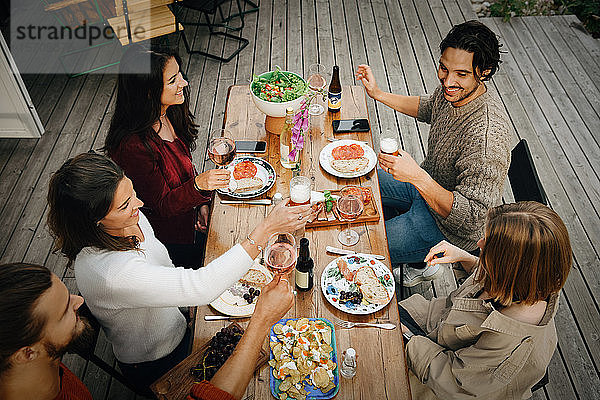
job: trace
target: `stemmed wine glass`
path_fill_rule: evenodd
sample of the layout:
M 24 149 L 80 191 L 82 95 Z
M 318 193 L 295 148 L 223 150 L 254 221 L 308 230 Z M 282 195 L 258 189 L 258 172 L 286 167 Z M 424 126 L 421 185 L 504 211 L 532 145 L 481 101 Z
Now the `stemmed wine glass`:
M 295 267 L 297 254 L 296 256 L 295 240 L 293 235 L 289 233 L 275 233 L 269 238 L 265 252 L 265 261 L 267 268 L 275 274 L 283 275 L 291 271 Z
M 307 80 L 308 85 L 310 90 L 317 92 L 322 92 L 326 85 L 325 73 L 325 67 L 320 64 L 311 64 L 309 67 L 309 76 Z M 323 113 L 325 109 L 322 105 L 315 102 L 309 106 L 309 115 L 319 115 Z
M 346 246 L 352 246 L 357 244 L 359 240 L 359 234 L 350 228 L 351 222 L 357 219 L 362 214 L 364 207 L 360 188 L 356 186 L 346 186 L 340 190 L 340 197 L 337 201 L 336 207 L 341 217 L 348 221 L 347 228 L 339 233 L 338 238 L 340 243 Z
M 235 141 L 229 137 L 231 134 L 228 130 L 222 129 L 218 129 L 211 132 L 211 137 L 213 137 L 208 144 L 208 149 L 207 149 L 209 158 L 220 168 L 226 169 L 226 168 L 234 159 L 236 155 L 236 150 Z M 238 188 L 235 179 L 230 179 L 228 188 L 225 191 L 233 192 Z

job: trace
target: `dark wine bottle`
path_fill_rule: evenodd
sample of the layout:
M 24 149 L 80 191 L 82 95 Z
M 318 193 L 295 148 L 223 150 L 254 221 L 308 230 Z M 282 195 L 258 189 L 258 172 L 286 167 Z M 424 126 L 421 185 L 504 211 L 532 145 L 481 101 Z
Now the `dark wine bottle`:
M 297 260 L 295 274 L 295 278 L 296 286 L 299 291 L 308 291 L 313 288 L 314 280 L 314 264 L 313 260 L 310 256 L 309 245 L 309 240 L 303 237 L 300 241 L 300 245 L 299 256 Z
M 341 101 L 342 89 L 339 76 L 339 68 L 337 65 L 333 67 L 333 73 L 331 82 L 328 89 L 328 108 L 330 112 L 335 113 L 339 112 L 341 108 Z

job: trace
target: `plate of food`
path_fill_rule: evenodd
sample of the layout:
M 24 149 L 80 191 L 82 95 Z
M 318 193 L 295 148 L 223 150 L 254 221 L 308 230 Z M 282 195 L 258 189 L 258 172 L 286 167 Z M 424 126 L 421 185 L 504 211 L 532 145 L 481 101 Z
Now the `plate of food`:
M 303 400 L 308 399 L 329 399 L 335 397 L 339 390 L 339 377 L 334 325 L 325 318 L 301 318 L 299 319 L 283 319 L 273 326 L 270 333 L 270 384 L 271 392 L 275 398 L 284 400 L 289 399 Z
M 210 304 L 215 310 L 230 316 L 248 316 L 253 315 L 257 299 L 263 287 L 269 283 L 273 277 L 272 273 L 256 259 L 253 264 L 245 275 L 231 287 L 226 290 L 221 295 Z
M 276 176 L 274 168 L 265 160 L 257 157 L 249 156 L 242 156 L 234 159 L 232 163 L 227 168 L 231 173 L 231 179 L 235 179 L 236 189 L 232 192 L 217 188 L 217 192 L 234 198 L 246 199 L 256 197 L 265 193 L 274 185 Z
M 395 282 L 392 273 L 389 268 L 380 261 L 366 255 L 348 255 L 337 258 L 327 265 L 321 276 L 321 289 L 328 302 L 341 311 L 352 314 L 369 314 L 383 309 L 393 298 L 395 289 Z
M 377 163 L 377 157 L 373 149 L 365 143 L 353 140 L 338 140 L 327 145 L 321 150 L 319 158 L 320 163 L 323 169 L 332 175 L 342 178 L 354 178 L 362 176 L 368 173 L 374 169 Z

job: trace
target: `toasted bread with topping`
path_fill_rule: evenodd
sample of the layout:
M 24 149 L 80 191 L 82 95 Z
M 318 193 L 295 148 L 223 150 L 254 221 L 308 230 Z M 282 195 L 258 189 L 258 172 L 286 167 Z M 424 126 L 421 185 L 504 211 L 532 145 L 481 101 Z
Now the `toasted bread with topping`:
M 261 179 L 257 177 L 253 177 L 251 178 L 244 178 L 236 180 L 237 186 L 235 193 L 239 193 L 251 191 L 259 189 L 264 185 Z
M 356 273 L 354 281 L 355 281 L 362 293 L 364 298 L 369 302 L 373 304 L 386 304 L 389 300 L 389 295 L 386 289 L 377 277 L 371 266 L 367 265 L 360 268 Z
M 340 160 L 335 160 L 335 159 L 331 161 L 331 166 L 337 171 L 344 173 L 348 173 L 355 172 L 363 170 L 368 166 L 369 162 L 368 158 L 364 157 L 360 157 L 360 158 Z
M 265 273 L 265 272 L 258 269 L 251 268 L 240 280 L 240 282 L 245 283 L 251 285 L 255 287 L 262 287 L 266 285 L 269 281 L 269 277 Z

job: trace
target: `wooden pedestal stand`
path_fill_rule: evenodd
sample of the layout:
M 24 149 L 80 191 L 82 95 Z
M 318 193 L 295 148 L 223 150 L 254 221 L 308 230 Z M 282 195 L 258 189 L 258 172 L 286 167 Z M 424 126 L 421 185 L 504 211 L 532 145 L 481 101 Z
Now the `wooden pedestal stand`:
M 285 117 L 272 117 L 267 115 L 265 119 L 265 127 L 266 131 L 272 134 L 279 135 L 280 135 L 285 124 Z

